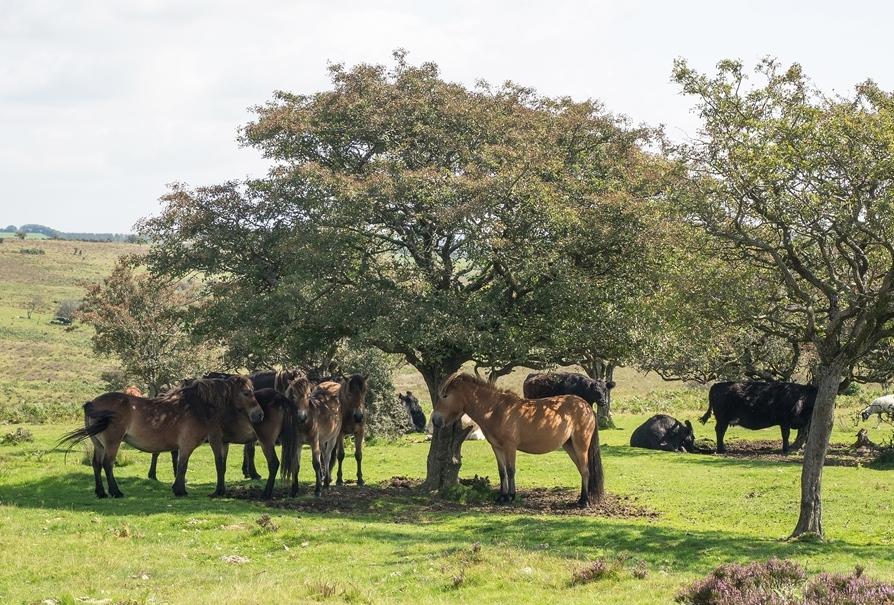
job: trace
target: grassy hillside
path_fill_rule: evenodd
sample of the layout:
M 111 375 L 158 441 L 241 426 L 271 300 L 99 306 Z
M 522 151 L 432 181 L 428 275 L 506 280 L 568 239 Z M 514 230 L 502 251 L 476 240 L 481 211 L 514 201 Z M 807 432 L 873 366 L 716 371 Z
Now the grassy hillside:
M 83 283 L 98 280 L 107 275 L 118 255 L 138 251 L 137 247 L 125 244 L 6 239 L 0 247 L 0 421 L 36 422 L 74 416 L 81 403 L 102 391 L 101 372 L 115 367 L 112 362 L 94 357 L 89 342 L 92 329 L 77 323 L 68 327 L 49 324 L 60 302 L 83 297 Z M 29 320 L 26 309 L 33 299 L 38 303 Z

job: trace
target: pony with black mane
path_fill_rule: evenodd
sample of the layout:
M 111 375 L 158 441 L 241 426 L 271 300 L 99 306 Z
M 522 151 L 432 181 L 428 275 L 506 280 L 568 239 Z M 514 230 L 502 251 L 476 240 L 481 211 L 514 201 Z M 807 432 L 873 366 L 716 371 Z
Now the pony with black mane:
M 440 427 L 446 426 L 457 420 L 465 413 L 479 425 L 486 439 L 491 445 L 497 461 L 500 480 L 500 495 L 498 501 L 504 503 L 514 499 L 516 494 L 515 477 L 515 464 L 517 451 L 535 454 L 545 454 L 562 447 L 574 461 L 581 476 L 581 489 L 578 506 L 585 507 L 602 499 L 604 493 L 603 474 L 597 422 L 593 409 L 584 399 L 574 395 L 564 395 L 535 399 L 526 399 L 510 391 L 498 388 L 484 380 L 458 371 L 446 379 L 440 388 L 432 416 L 433 425 Z
M 123 496 L 114 477 L 113 465 L 122 441 L 142 451 L 153 453 L 177 450 L 176 478 L 172 487 L 174 494 L 180 496 L 186 495 L 186 474 L 191 453 L 207 440 L 213 449 L 218 475 L 216 494 L 224 492 L 223 477 L 224 448 L 223 425 L 229 422 L 233 414 L 243 415 L 251 422 L 262 422 L 264 414 L 254 395 L 251 381 L 244 377 L 235 376 L 223 380 L 199 379 L 156 398 L 147 398 L 121 393 L 106 393 L 84 404 L 84 427 L 65 434 L 59 442 L 72 445 L 89 438 L 94 448 L 92 463 L 94 473 L 96 497 L 103 498 L 107 496 L 102 482 L 101 471 L 105 471 L 110 496 L 117 497 Z

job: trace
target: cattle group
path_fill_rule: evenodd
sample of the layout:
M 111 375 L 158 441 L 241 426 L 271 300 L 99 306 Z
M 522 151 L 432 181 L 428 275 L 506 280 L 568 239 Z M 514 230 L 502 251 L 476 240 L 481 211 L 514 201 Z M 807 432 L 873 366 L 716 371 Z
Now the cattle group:
M 156 480 L 158 454 L 170 452 L 175 479 L 172 488 L 176 495 L 186 495 L 186 474 L 191 453 L 206 441 L 213 450 L 217 476 L 215 495 L 226 494 L 225 476 L 229 444 L 244 445 L 242 471 L 246 478 L 261 479 L 255 467 L 255 445 L 259 443 L 267 461 L 267 479 L 263 495 L 270 499 L 278 472 L 291 483 L 290 495 L 297 494 L 302 445 L 308 444 L 314 473 L 314 493 L 317 497 L 330 482 L 337 464 L 336 484 L 343 483 L 344 437 L 353 437 L 358 485 L 363 485 L 362 458 L 367 412 L 366 405 L 367 383 L 363 375 L 320 377 L 314 380 L 298 369 L 254 373 L 248 376 L 214 372 L 182 383 L 158 397 L 147 398 L 134 388 L 100 396 L 84 404 L 84 426 L 65 435 L 61 441 L 72 444 L 89 439 L 93 445 L 93 465 L 96 497 L 123 496 L 114 476 L 114 462 L 121 442 L 153 455 L 148 478 Z M 488 440 L 494 451 L 500 472 L 502 501 L 515 497 L 515 450 L 543 454 L 562 447 L 571 456 L 583 478 L 579 504 L 588 505 L 602 495 L 602 469 L 594 410 L 608 403 L 614 384 L 567 372 L 531 373 L 523 383 L 523 397 L 461 372 L 448 377 L 435 400 L 431 422 L 438 427 L 457 421 L 466 434 Z M 817 392 L 816 387 L 787 382 L 718 382 L 709 389 L 707 411 L 700 419 L 703 424 L 715 417 L 716 452 L 726 452 L 724 437 L 729 426 L 736 425 L 753 430 L 780 426 L 783 454 L 799 447 L 807 437 Z M 692 423 L 657 413 L 633 431 L 630 440 L 631 447 L 680 452 L 698 452 Z M 416 397 L 409 391 L 398 395 L 410 427 L 419 432 L 426 431 L 426 417 Z M 861 412 L 862 417 L 894 415 L 894 395 L 877 398 Z M 789 445 L 791 429 L 798 431 L 794 443 Z M 276 454 L 280 444 L 282 461 Z

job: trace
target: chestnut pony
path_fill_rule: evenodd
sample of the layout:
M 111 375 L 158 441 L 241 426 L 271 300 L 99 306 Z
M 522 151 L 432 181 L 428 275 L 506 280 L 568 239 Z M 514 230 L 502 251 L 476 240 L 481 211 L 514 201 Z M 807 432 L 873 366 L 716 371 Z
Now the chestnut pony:
M 103 498 L 107 496 L 101 478 L 101 470 L 105 471 L 110 496 L 123 496 L 113 475 L 113 464 L 122 441 L 140 450 L 153 453 L 177 450 L 179 454 L 173 491 L 176 496 L 186 495 L 185 480 L 190 454 L 207 439 L 212 447 L 218 472 L 217 494 L 224 492 L 222 467 L 224 443 L 222 425 L 228 415 L 234 413 L 244 415 L 252 422 L 261 422 L 264 414 L 254 395 L 251 381 L 243 377 L 232 377 L 225 380 L 197 380 L 184 387 L 177 388 L 157 398 L 146 398 L 120 393 L 106 393 L 84 404 L 85 426 L 63 436 L 60 442 L 73 445 L 90 437 L 94 447 L 93 464 L 96 497 Z
M 514 499 L 516 494 L 515 477 L 516 451 L 537 454 L 545 454 L 562 447 L 574 461 L 581 475 L 581 491 L 578 505 L 584 507 L 601 499 L 604 493 L 603 474 L 596 417 L 590 405 L 582 398 L 572 395 L 566 395 L 535 399 L 525 399 L 510 391 L 500 389 L 474 376 L 458 372 L 447 378 L 440 388 L 432 417 L 433 424 L 438 427 L 446 426 L 457 420 L 465 413 L 479 425 L 496 456 L 501 483 L 499 502 L 504 503 Z
M 363 407 L 367 388 L 366 379 L 360 375 L 353 375 L 340 382 L 328 381 L 320 383 L 306 400 L 306 415 L 295 416 L 299 419 L 303 416 L 307 420 L 284 427 L 281 435 L 282 451 L 282 459 L 281 473 L 283 477 L 292 479 L 291 495 L 297 495 L 301 448 L 305 442 L 311 446 L 313 468 L 315 472 L 315 496 L 320 497 L 324 482 L 327 486 L 331 479 L 329 475 L 332 456 L 342 431 L 344 418 L 349 416 L 359 422 L 363 420 Z M 286 396 L 297 402 L 291 386 Z

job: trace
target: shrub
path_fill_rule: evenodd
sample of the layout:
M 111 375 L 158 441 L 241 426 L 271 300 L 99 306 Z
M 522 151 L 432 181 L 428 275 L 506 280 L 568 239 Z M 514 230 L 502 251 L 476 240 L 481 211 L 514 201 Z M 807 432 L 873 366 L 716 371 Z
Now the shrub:
M 22 443 L 33 442 L 33 434 L 27 429 L 20 427 L 14 431 L 7 433 L 0 438 L 0 443 L 7 445 L 18 445 Z
M 616 578 L 621 567 L 621 562 L 616 560 L 609 562 L 602 558 L 599 558 L 575 570 L 572 576 L 572 584 L 576 585 L 588 583 L 600 580 Z
M 755 562 L 747 564 L 729 564 L 718 567 L 706 578 L 695 582 L 675 597 L 677 602 L 689 605 L 894 605 L 894 585 L 865 578 L 859 568 L 849 575 L 820 574 L 808 581 L 804 568 L 792 561 L 771 559 L 766 562 Z
M 74 319 L 76 313 L 80 307 L 81 301 L 73 299 L 65 299 L 59 303 L 55 313 L 56 317 L 71 321 Z
M 113 369 L 104 371 L 99 375 L 103 383 L 103 388 L 110 392 L 114 392 L 123 391 L 128 384 L 129 383 L 128 378 L 124 371 L 120 369 Z
M 31 255 L 44 255 L 45 251 L 41 248 L 32 247 L 34 248 L 23 248 L 18 251 L 22 254 Z

